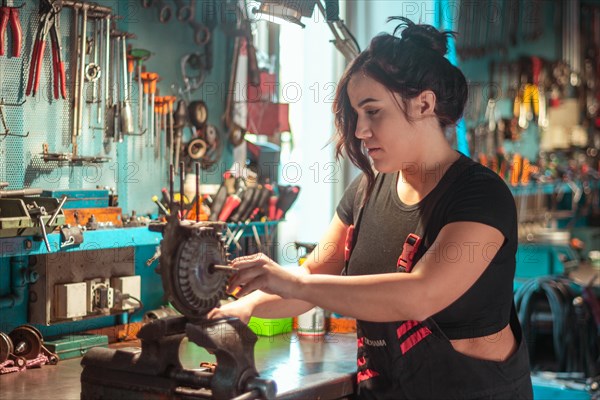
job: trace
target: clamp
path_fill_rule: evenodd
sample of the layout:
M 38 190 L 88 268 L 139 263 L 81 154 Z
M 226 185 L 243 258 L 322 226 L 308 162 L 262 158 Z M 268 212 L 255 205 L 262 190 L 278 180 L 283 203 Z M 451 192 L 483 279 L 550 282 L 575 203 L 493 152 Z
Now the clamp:
M 53 86 L 54 98 L 58 100 L 59 96 L 66 99 L 66 83 L 65 66 L 61 56 L 60 13 L 61 7 L 55 3 L 45 0 L 45 6 L 40 14 L 40 19 L 32 53 L 28 82 L 26 90 L 26 95 L 35 95 L 39 87 L 39 83 L 46 42 L 49 33 L 50 35 L 52 50 L 53 78 Z

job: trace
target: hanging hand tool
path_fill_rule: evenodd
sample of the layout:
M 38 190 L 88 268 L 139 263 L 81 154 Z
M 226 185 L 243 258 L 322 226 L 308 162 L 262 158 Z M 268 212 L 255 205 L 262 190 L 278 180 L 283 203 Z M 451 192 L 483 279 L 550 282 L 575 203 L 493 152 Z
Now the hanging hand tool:
M 162 130 L 164 126 L 163 122 L 164 118 L 164 113 L 166 104 L 163 96 L 159 96 L 155 98 L 154 107 L 154 117 L 155 122 L 154 129 L 154 140 L 153 138 L 155 144 L 154 149 L 154 155 L 155 159 L 158 159 L 160 154 L 161 144 Z
M 130 103 L 129 90 L 129 82 L 127 78 L 128 74 L 127 67 L 127 57 L 126 34 L 123 34 L 121 40 L 122 52 L 121 59 L 123 70 L 123 95 L 124 93 L 120 116 L 121 118 L 121 130 L 122 134 L 129 135 L 134 133 L 133 117 Z
M 111 101 L 109 86 L 110 86 L 110 65 L 111 41 L 110 37 L 111 23 L 111 16 L 110 14 L 105 17 L 104 22 L 104 45 L 105 49 L 104 66 L 104 94 L 104 99 L 105 115 L 109 114 L 108 113 L 108 109 L 112 106 Z M 107 116 L 106 121 L 111 121 Z
M 77 66 L 73 75 L 75 76 L 75 82 L 73 86 L 73 119 L 71 140 L 73 148 L 73 156 L 77 157 L 78 147 L 77 138 L 81 135 L 82 131 L 83 111 L 83 106 L 85 67 L 85 62 L 87 39 L 87 24 L 89 4 L 83 3 L 81 7 L 82 16 L 81 27 L 81 33 L 79 37 L 79 43 L 77 39 L 79 33 L 79 8 L 76 8 L 73 14 L 74 20 L 73 24 L 75 35 L 73 35 L 77 52 L 73 52 L 76 61 L 73 65 Z
M 149 73 L 145 72 L 141 72 L 141 78 L 143 86 L 143 100 L 140 100 L 141 103 L 143 103 L 144 109 L 143 113 L 144 119 L 144 124 L 145 131 L 149 132 L 146 139 L 146 146 L 152 145 L 151 141 L 153 140 L 152 131 L 148 121 L 149 121 L 149 86 L 150 82 Z
M 39 87 L 39 83 L 47 36 L 50 35 L 52 50 L 53 78 L 54 98 L 58 100 L 59 94 L 64 100 L 66 97 L 66 86 L 65 67 L 61 57 L 61 39 L 59 26 L 60 18 L 60 8 L 54 5 L 52 5 L 50 10 L 41 14 L 32 53 L 30 66 L 29 77 L 26 92 L 27 96 L 31 95 L 35 96 Z
M 174 102 L 178 99 L 174 96 L 166 96 L 167 105 L 168 109 L 168 132 L 166 136 L 166 140 L 168 149 L 169 149 L 168 156 L 169 157 L 168 162 L 173 165 L 174 161 L 174 106 L 173 108 Z
M 122 75 L 119 68 L 121 60 L 120 45 L 121 36 L 116 36 L 115 40 L 116 42 L 113 49 L 114 53 L 113 84 L 114 89 L 113 100 L 113 112 L 112 119 L 114 135 L 113 138 L 114 142 L 120 143 L 123 142 L 121 114 L 122 106 L 121 99 Z
M 132 49 L 129 54 L 136 64 L 137 73 L 138 95 L 138 129 L 140 133 L 145 133 L 146 131 L 143 126 L 143 95 L 142 66 L 143 62 L 150 58 L 151 52 L 147 50 L 143 49 Z
M 181 151 L 181 142 L 184 128 L 187 122 L 187 108 L 183 100 L 179 100 L 175 113 L 174 118 L 174 129 L 175 127 L 174 136 L 174 148 L 173 148 L 175 160 L 175 165 L 179 164 L 179 160 Z
M 9 20 L 12 34 L 12 57 L 20 57 L 22 41 L 22 29 L 19 17 L 19 10 L 25 3 L 19 7 L 10 7 L 6 5 L 6 0 L 3 0 L 0 9 L 0 56 L 5 55 L 5 43 L 4 39 Z
M 150 95 L 150 110 L 154 110 L 155 105 L 156 91 L 156 87 L 159 76 L 157 73 L 150 73 L 149 91 Z M 156 134 L 154 126 L 155 120 L 155 116 L 154 111 L 150 115 L 151 120 L 150 121 L 150 126 L 152 127 L 152 131 L 153 139 Z M 158 146 L 159 144 L 153 141 L 153 146 Z

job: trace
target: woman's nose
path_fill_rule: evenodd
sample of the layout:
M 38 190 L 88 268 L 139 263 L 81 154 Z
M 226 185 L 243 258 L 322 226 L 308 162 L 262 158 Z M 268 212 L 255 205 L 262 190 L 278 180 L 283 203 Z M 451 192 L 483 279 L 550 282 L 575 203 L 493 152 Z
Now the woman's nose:
M 369 125 L 361 121 L 360 117 L 357 121 L 357 123 L 355 131 L 355 137 L 359 139 L 364 139 L 372 136 L 372 133 L 370 129 Z

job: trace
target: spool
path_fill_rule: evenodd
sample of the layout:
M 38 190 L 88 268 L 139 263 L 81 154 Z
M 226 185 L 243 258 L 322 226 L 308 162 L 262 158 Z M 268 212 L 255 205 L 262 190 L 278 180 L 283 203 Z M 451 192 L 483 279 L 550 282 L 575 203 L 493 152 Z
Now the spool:
M 308 336 L 312 337 L 317 336 L 321 336 L 325 335 L 325 313 L 323 309 L 319 307 L 314 307 L 314 308 L 302 314 L 297 317 L 297 322 L 298 326 L 297 331 L 298 336 Z

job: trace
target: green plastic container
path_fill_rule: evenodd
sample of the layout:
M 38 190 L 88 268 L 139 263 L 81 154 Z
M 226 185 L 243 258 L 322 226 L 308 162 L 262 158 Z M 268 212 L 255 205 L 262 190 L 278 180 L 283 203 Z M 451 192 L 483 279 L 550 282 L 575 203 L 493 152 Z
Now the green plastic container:
M 57 354 L 61 360 L 82 357 L 90 348 L 99 346 L 104 347 L 108 347 L 108 338 L 106 335 L 84 334 L 75 334 L 55 338 L 44 342 L 44 346 L 52 352 Z
M 293 323 L 293 318 L 271 319 L 265 319 L 254 317 L 252 317 L 248 324 L 249 328 L 258 336 L 273 336 L 292 331 Z

